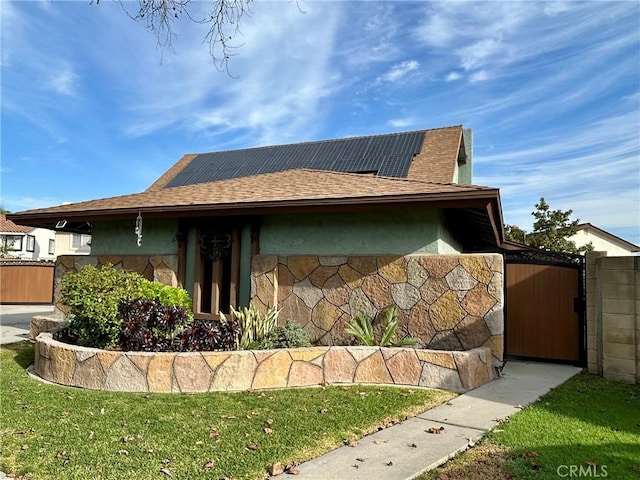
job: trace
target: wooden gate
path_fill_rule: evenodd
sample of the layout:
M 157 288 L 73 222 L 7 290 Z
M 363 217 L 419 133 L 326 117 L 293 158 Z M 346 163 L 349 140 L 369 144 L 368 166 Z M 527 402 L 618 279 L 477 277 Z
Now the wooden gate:
M 20 261 L 0 261 L 0 304 L 49 304 L 53 303 L 53 298 L 54 276 L 55 265 L 50 262 Z
M 505 353 L 507 357 L 561 362 L 584 365 L 586 360 L 585 298 L 585 271 L 584 257 L 578 255 L 558 254 L 546 252 L 505 252 Z

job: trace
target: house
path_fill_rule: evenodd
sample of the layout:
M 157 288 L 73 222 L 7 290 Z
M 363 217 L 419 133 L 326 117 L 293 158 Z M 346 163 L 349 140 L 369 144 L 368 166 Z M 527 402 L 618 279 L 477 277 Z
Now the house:
M 91 251 L 91 235 L 86 233 L 75 233 L 60 231 L 55 231 L 55 256 L 68 255 L 89 255 Z
M 109 263 L 141 273 L 151 279 L 185 287 L 193 297 L 195 318 L 216 318 L 231 307 L 252 303 L 262 309 L 271 304 L 279 307 L 281 321 L 292 319 L 306 327 L 318 344 L 344 343 L 344 328 L 348 320 L 359 314 L 375 316 L 391 303 L 399 307 L 402 332 L 419 338 L 429 348 L 459 350 L 488 347 L 497 363 L 502 360 L 503 306 L 503 257 L 495 253 L 504 240 L 499 190 L 472 184 L 472 131 L 454 126 L 436 129 L 185 155 L 144 192 L 21 212 L 10 217 L 26 225 L 54 228 L 57 223 L 61 231 L 92 235 L 90 256 L 59 256 L 56 277 L 87 264 Z
M 601 229 L 590 223 L 579 223 L 577 233 L 567 238 L 574 242 L 577 247 L 581 247 L 590 243 L 593 245 L 595 251 L 607 252 L 607 256 L 628 256 L 640 253 L 640 246 L 636 245 L 606 231 Z
M 29 226 L 18 225 L 12 221 L 7 219 L 5 214 L 0 214 L 0 255 L 4 258 L 9 258 L 25 260 L 34 260 L 51 261 L 55 259 L 55 233 L 51 230 Z

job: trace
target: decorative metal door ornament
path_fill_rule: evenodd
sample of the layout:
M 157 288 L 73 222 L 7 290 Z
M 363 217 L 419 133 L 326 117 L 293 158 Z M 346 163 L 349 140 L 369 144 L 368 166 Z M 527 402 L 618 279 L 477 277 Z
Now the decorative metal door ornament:
M 142 236 L 142 228 L 143 230 L 142 221 L 142 217 L 140 211 L 136 219 L 134 233 L 137 237 L 137 246 L 141 248 Z
M 202 234 L 200 241 L 200 248 L 202 253 L 208 258 L 213 261 L 230 256 L 231 251 L 232 239 L 230 234 L 215 232 L 211 233 Z

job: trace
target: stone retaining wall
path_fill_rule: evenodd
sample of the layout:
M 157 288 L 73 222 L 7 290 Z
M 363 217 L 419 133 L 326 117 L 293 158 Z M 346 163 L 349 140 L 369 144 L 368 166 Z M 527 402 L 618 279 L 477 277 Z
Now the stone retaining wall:
M 100 390 L 144 392 L 184 393 L 314 386 L 332 384 L 368 383 L 437 388 L 460 392 L 468 391 L 492 380 L 491 351 L 487 348 L 478 348 L 464 352 L 452 352 L 416 349 L 349 346 L 331 346 L 270 350 L 219 352 L 161 353 L 108 351 L 66 344 L 53 340 L 51 333 L 41 333 L 36 340 L 34 372 L 45 380 L 64 385 Z
M 423 346 L 430 349 L 463 351 L 481 347 L 490 347 L 496 366 L 503 364 L 503 260 L 500 254 L 461 254 L 457 255 L 359 256 L 340 257 L 305 255 L 286 256 L 257 255 L 253 258 L 251 280 L 251 300 L 259 308 L 276 305 L 280 310 L 280 321 L 290 319 L 299 323 L 311 333 L 313 344 L 337 345 L 349 343 L 344 331 L 347 322 L 354 316 L 364 314 L 374 317 L 384 308 L 393 304 L 399 308 L 401 334 L 419 338 Z

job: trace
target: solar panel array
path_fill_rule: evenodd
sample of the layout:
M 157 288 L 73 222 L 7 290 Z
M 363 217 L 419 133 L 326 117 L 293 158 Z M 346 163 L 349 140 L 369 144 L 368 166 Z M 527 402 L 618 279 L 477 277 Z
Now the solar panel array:
M 407 177 L 412 157 L 420 151 L 425 135 L 424 131 L 412 132 L 333 140 L 208 153 L 198 155 L 167 184 L 165 188 L 197 184 L 301 168 L 351 173 L 375 173 L 379 176 L 398 177 Z

